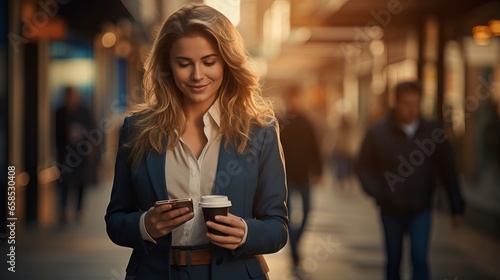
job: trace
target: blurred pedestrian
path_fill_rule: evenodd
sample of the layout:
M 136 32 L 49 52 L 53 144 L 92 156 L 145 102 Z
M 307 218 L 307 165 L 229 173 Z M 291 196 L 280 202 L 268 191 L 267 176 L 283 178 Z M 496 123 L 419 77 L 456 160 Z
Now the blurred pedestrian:
M 96 162 L 91 162 L 91 157 L 99 147 L 89 142 L 86 138 L 95 127 L 94 122 L 89 111 L 83 104 L 79 93 L 74 87 L 66 87 L 64 91 L 64 97 L 63 106 L 56 111 L 55 130 L 57 161 L 60 168 L 60 177 L 58 182 L 60 201 L 59 220 L 62 225 L 66 224 L 71 210 L 68 206 L 68 201 L 73 194 L 75 199 L 75 217 L 78 223 L 82 220 L 85 189 L 89 183 L 89 178 L 93 177 L 91 174 L 96 171 L 91 167 L 96 166 Z
M 238 31 L 222 13 L 204 4 L 188 4 L 172 14 L 162 26 L 153 44 L 152 51 L 145 65 L 144 85 L 145 91 L 144 100 L 125 121 L 121 130 L 112 193 L 105 217 L 108 235 L 113 242 L 133 249 L 127 270 L 126 279 L 266 279 L 268 269 L 262 254 L 277 252 L 287 243 L 286 183 L 284 165 L 278 134 L 278 125 L 270 102 L 261 96 L 258 75 L 251 70 L 243 40 Z M 206 221 L 198 204 L 202 196 L 213 194 L 227 196 L 232 205 L 227 216 L 216 215 L 217 223 Z M 187 207 L 174 209 L 170 203 L 154 207 L 155 201 L 188 197 L 194 201 L 194 210 Z M 206 231 L 207 227 L 224 233 L 220 236 Z
M 439 177 L 449 195 L 454 227 L 461 224 L 464 204 L 459 187 L 453 154 L 444 131 L 438 124 L 421 118 L 421 107 L 422 92 L 418 82 L 404 82 L 397 85 L 395 91 L 395 106 L 388 116 L 371 127 L 367 132 L 356 162 L 356 171 L 365 192 L 374 198 L 380 207 L 381 220 L 385 236 L 386 264 L 385 275 L 388 280 L 401 279 L 400 264 L 403 253 L 403 237 L 408 233 L 410 237 L 413 280 L 424 280 L 431 279 L 427 259 L 431 224 L 431 213 L 433 194 Z
M 298 194 L 302 201 L 302 218 L 300 222 L 291 221 L 289 228 L 290 241 L 292 258 L 294 266 L 297 267 L 300 257 L 298 250 L 299 242 L 305 229 L 310 209 L 310 190 L 311 184 L 316 184 L 322 173 L 322 166 L 319 147 L 316 135 L 312 124 L 305 115 L 302 98 L 302 92 L 299 86 L 293 85 L 287 89 L 284 95 L 286 109 L 286 113 L 285 117 L 281 118 L 282 124 L 281 139 L 285 156 L 285 161 L 287 180 L 289 192 L 288 206 L 289 216 L 291 218 L 291 213 L 296 206 L 292 206 L 291 197 L 294 194 Z
M 500 120 L 498 102 L 492 99 L 484 101 L 484 109 L 482 113 L 483 116 L 477 118 L 479 134 L 477 137 L 482 140 L 479 144 L 481 148 L 479 151 L 478 156 L 482 160 L 478 160 L 477 166 L 479 170 L 478 175 L 479 178 L 495 178 L 500 166 Z M 495 174 L 490 174 L 492 172 Z
M 354 146 L 353 131 L 353 127 L 349 119 L 348 115 L 345 114 L 341 116 L 337 129 L 335 129 L 335 134 L 336 138 L 334 143 L 332 152 L 331 157 L 331 163 L 334 175 L 340 188 L 344 189 L 349 187 L 351 182 L 352 169 L 354 154 Z

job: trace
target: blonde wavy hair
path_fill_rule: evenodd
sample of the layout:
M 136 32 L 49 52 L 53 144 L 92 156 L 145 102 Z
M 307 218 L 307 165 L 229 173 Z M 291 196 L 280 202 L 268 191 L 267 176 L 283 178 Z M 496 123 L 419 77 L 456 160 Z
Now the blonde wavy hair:
M 150 54 L 144 65 L 143 90 L 144 90 L 143 101 L 132 110 L 135 119 L 132 136 L 126 146 L 132 149 L 131 160 L 137 164 L 143 156 L 153 150 L 162 153 L 178 144 L 180 137 L 185 130 L 186 120 L 181 104 L 182 94 L 176 85 L 170 67 L 170 53 L 173 43 L 182 37 L 200 34 L 207 37 L 215 43 L 221 56 L 225 63 L 223 80 L 218 92 L 221 112 L 221 132 L 226 148 L 229 143 L 234 145 L 239 155 L 243 153 L 247 147 L 252 127 L 256 125 L 262 126 L 277 125 L 271 102 L 261 96 L 261 92 L 258 75 L 249 68 L 249 57 L 242 38 L 238 31 L 224 15 L 211 7 L 201 4 L 191 4 L 183 7 L 170 16 L 163 24 L 155 40 Z

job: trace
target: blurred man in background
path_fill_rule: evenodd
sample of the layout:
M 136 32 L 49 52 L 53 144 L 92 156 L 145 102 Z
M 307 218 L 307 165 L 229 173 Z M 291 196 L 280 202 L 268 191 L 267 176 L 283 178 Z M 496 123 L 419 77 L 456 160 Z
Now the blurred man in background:
M 404 234 L 408 233 L 411 240 L 412 280 L 425 280 L 430 279 L 427 257 L 431 224 L 431 211 L 433 195 L 439 176 L 449 196 L 453 218 L 453 225 L 458 226 L 461 222 L 464 209 L 464 203 L 459 188 L 453 154 L 444 131 L 438 124 L 422 119 L 420 112 L 422 93 L 419 83 L 411 82 L 405 82 L 397 85 L 395 92 L 395 106 L 393 111 L 384 119 L 377 123 L 368 130 L 359 153 L 355 168 L 364 190 L 370 196 L 374 197 L 381 210 L 381 219 L 385 235 L 386 263 L 386 279 L 394 280 L 401 279 L 400 264 L 403 250 L 402 246 Z
M 322 166 L 318 144 L 313 126 L 309 120 L 305 117 L 303 110 L 302 93 L 299 86 L 292 86 L 286 90 L 284 97 L 286 109 L 286 116 L 281 118 L 281 140 L 285 157 L 287 181 L 289 192 L 288 206 L 289 216 L 291 220 L 289 228 L 290 242 L 294 267 L 297 267 L 300 259 L 298 251 L 298 245 L 305 228 L 310 208 L 310 186 L 317 182 L 322 173 Z M 300 222 L 293 222 L 291 196 L 294 193 L 300 194 L 302 202 L 302 218 Z
M 55 127 L 57 160 L 60 171 L 59 185 L 60 197 L 60 202 L 59 217 L 61 225 L 66 225 L 68 217 L 68 200 L 70 193 L 74 193 L 76 201 L 75 216 L 78 223 L 81 220 L 83 211 L 83 200 L 86 186 L 95 176 L 97 163 L 94 159 L 100 146 L 87 138 L 95 132 L 95 127 L 94 122 L 88 109 L 83 106 L 80 95 L 76 89 L 72 87 L 67 87 L 64 91 L 64 101 L 63 105 L 56 113 L 56 123 Z

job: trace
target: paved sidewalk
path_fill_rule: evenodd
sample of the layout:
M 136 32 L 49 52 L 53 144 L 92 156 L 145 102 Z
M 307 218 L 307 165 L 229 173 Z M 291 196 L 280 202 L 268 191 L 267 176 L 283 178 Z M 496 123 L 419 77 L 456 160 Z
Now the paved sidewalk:
M 270 278 L 277 280 L 311 279 L 346 280 L 359 280 L 382 279 L 384 258 L 381 244 L 381 233 L 376 209 L 372 202 L 355 188 L 343 191 L 333 187 L 331 183 L 327 183 L 313 190 L 314 205 L 309 222 L 309 226 L 301 244 L 303 258 L 297 270 L 300 278 L 292 271 L 288 246 L 278 253 L 266 256 L 271 269 Z M 124 279 L 126 264 L 131 250 L 112 244 L 106 235 L 103 217 L 110 193 L 110 183 L 106 182 L 98 188 L 90 189 L 86 201 L 87 212 L 81 224 L 71 223 L 66 228 L 40 229 L 28 229 L 19 238 L 16 250 L 16 273 L 11 273 L 6 270 L 6 244 L 0 245 L 1 253 L 0 259 L 1 263 L 0 279 L 83 280 L 115 280 Z M 446 280 L 481 280 L 500 279 L 500 268 L 497 264 L 500 250 L 499 242 L 465 226 L 456 232 L 451 227 L 447 217 L 442 214 L 435 214 L 433 218 L 433 227 L 430 257 L 433 279 Z M 409 272 L 407 253 L 405 259 L 405 275 Z

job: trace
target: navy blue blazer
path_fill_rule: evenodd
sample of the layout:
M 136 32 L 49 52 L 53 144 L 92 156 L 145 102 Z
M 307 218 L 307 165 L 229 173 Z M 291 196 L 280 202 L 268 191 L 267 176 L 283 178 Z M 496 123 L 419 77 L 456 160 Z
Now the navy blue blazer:
M 287 195 L 283 156 L 276 127 L 255 127 L 251 133 L 248 151 L 238 156 L 234 146 L 230 144 L 225 148 L 222 140 L 213 194 L 227 195 L 232 202 L 231 213 L 244 219 L 248 227 L 247 240 L 245 244 L 233 251 L 212 245 L 213 255 L 211 267 L 212 279 L 266 279 L 266 274 L 255 255 L 278 252 L 287 243 L 288 227 L 286 200 Z M 139 226 L 140 216 L 158 200 L 169 199 L 165 178 L 165 164 L 166 154 L 153 151 L 143 157 L 137 166 L 132 166 L 128 159 L 130 152 L 123 144 L 127 142 L 133 128 L 134 117 L 127 117 L 120 131 L 119 150 L 117 154 L 114 179 L 110 200 L 105 217 L 107 232 L 111 240 L 118 245 L 132 248 L 133 251 L 127 267 L 127 279 L 170 279 L 170 262 L 171 234 L 159 238 L 156 245 L 142 239 Z

